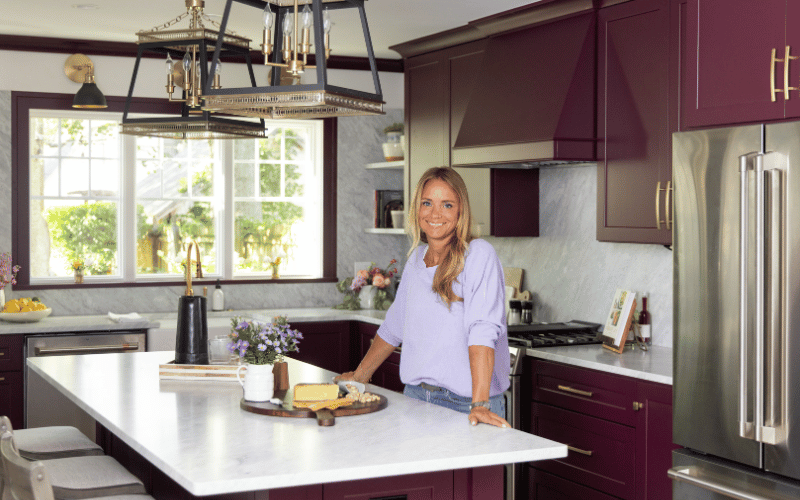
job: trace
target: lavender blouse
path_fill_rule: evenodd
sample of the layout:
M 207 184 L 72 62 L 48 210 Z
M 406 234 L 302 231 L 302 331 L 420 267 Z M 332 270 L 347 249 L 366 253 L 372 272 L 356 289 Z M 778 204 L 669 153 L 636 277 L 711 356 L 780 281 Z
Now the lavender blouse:
M 378 330 L 378 335 L 388 343 L 395 346 L 402 344 L 400 375 L 403 384 L 417 385 L 422 382 L 446 388 L 463 397 L 472 397 L 472 382 L 468 350 L 470 345 L 482 345 L 494 349 L 494 369 L 491 381 L 490 396 L 501 394 L 509 387 L 510 364 L 504 302 L 504 277 L 501 263 L 491 244 L 481 239 L 475 239 L 469 244 L 464 268 L 453 285 L 453 291 L 465 300 L 452 303 L 450 309 L 432 288 L 436 266 L 428 268 L 423 259 L 428 248 L 426 244 L 415 249 L 405 266 L 395 300 L 387 312 L 385 320 Z

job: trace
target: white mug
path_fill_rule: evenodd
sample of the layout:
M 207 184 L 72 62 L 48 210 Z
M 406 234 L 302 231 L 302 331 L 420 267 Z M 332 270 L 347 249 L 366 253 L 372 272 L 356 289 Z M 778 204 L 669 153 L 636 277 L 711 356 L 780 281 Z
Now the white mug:
M 237 370 L 237 379 L 244 390 L 244 400 L 254 402 L 265 402 L 270 400 L 274 394 L 274 383 L 273 364 L 259 365 L 247 364 L 239 366 Z M 246 366 L 247 370 L 243 381 L 241 377 L 241 370 Z

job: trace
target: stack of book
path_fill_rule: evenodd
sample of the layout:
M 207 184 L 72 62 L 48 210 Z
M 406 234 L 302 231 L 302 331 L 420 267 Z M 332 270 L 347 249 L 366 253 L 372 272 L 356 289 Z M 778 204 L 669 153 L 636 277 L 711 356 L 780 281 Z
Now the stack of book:
M 375 190 L 374 207 L 374 228 L 393 228 L 392 224 L 391 211 L 399 210 L 403 210 L 403 190 Z

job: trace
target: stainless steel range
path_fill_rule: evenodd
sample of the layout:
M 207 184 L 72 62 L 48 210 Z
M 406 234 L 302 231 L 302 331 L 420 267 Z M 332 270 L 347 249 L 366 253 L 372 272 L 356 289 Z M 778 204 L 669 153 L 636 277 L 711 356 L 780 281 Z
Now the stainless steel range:
M 573 320 L 565 323 L 543 323 L 508 326 L 508 340 L 510 346 L 525 348 L 541 348 L 571 345 L 600 344 L 602 340 L 598 333 L 601 324 Z

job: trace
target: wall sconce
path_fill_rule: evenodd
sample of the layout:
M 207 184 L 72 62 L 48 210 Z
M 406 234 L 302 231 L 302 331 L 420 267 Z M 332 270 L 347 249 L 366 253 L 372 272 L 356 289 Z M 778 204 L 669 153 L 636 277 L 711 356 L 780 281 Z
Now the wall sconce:
M 65 74 L 73 81 L 77 83 L 82 83 L 82 86 L 76 94 L 73 100 L 73 108 L 107 108 L 106 98 L 99 89 L 94 81 L 94 67 L 92 61 L 86 56 L 82 54 L 73 54 L 67 58 L 64 68 Z

